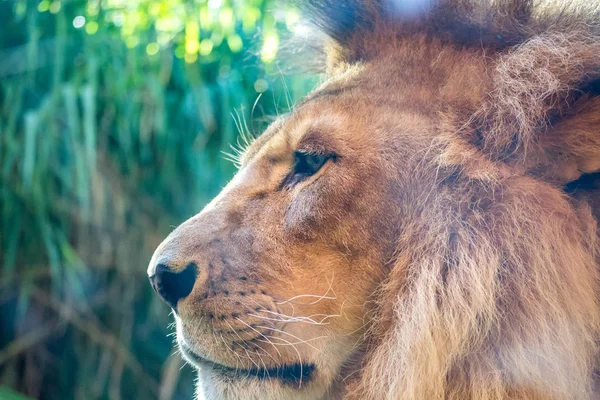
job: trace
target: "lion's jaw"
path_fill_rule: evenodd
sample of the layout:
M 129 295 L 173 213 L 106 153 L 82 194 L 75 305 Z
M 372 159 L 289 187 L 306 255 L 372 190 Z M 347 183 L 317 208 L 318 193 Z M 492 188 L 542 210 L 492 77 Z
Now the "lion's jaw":
M 208 361 L 192 351 L 185 341 L 181 326 L 181 320 L 176 318 L 178 337 L 178 345 L 181 354 L 189 364 L 198 370 L 197 397 L 201 400 L 246 399 L 251 400 L 300 400 L 333 399 L 338 397 L 338 393 L 341 389 L 338 375 L 340 367 L 354 344 L 348 339 L 345 344 L 333 340 L 328 349 L 314 355 L 313 362 L 301 364 L 293 364 L 277 370 L 259 370 L 255 367 L 249 370 L 240 370 Z M 258 358 L 259 367 L 261 361 Z M 273 361 L 269 359 L 264 362 Z

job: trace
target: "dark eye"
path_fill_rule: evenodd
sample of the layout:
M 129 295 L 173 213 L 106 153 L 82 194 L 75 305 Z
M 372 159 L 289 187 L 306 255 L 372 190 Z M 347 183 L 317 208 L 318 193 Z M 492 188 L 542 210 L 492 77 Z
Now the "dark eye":
M 331 156 L 325 155 L 299 152 L 295 152 L 294 174 L 309 176 L 314 175 L 326 162 Z
M 281 187 L 290 187 L 317 173 L 329 159 L 333 157 L 333 155 L 310 153 L 296 151 L 294 155 L 295 157 L 292 171 L 286 177 L 282 183 Z

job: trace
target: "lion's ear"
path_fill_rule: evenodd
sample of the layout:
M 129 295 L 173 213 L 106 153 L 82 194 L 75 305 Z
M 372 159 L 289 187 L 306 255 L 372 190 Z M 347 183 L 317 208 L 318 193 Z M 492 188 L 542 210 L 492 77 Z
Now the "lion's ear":
M 370 32 L 373 32 L 378 12 L 378 1 L 360 0 L 350 0 L 346 1 L 334 0 L 308 0 L 298 2 L 308 22 L 316 27 L 326 37 L 319 39 L 318 49 L 325 54 L 326 64 L 326 72 L 332 74 L 350 64 L 360 61 L 365 58 L 364 49 L 360 39 L 369 36 Z
M 453 9 L 453 15 L 457 16 L 456 10 L 462 1 L 446 0 L 296 0 L 303 12 L 305 19 L 325 36 L 326 40 L 320 42 L 317 46 L 325 55 L 326 64 L 325 69 L 328 74 L 334 74 L 355 63 L 370 60 L 390 49 L 390 44 L 403 37 L 417 33 L 425 33 L 433 30 L 446 31 L 449 26 L 458 24 L 440 24 L 437 19 L 441 9 Z M 457 3 L 447 8 L 448 3 Z
M 370 60 L 382 54 L 396 51 L 394 44 L 408 37 L 425 37 L 436 38 L 459 47 L 463 46 L 481 48 L 501 49 L 521 43 L 534 31 L 527 21 L 533 18 L 534 2 L 518 0 L 311 0 L 291 0 L 299 5 L 307 22 L 313 25 L 328 38 L 316 46 L 326 54 L 328 73 L 335 72 L 350 64 Z
M 600 32 L 593 33 L 587 26 L 571 28 L 568 34 L 561 31 L 537 35 L 517 46 L 500 53 L 489 72 L 493 84 L 484 106 L 472 117 L 470 125 L 476 146 L 493 158 L 534 173 L 560 185 L 578 178 L 581 174 L 594 172 L 600 169 Z

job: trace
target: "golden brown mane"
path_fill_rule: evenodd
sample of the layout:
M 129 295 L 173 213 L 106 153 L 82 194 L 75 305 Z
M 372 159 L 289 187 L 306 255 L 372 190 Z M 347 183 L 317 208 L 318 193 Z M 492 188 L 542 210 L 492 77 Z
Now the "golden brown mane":
M 598 5 L 571 2 L 560 6 L 553 2 L 495 1 L 384 2 L 358 1 L 309 1 L 313 21 L 327 34 L 327 70 L 332 76 L 357 63 L 374 63 L 406 53 L 428 52 L 421 47 L 469 49 L 485 61 L 487 76 L 485 101 L 476 108 L 466 106 L 467 123 L 439 138 L 441 156 L 433 161 L 444 177 L 438 180 L 425 200 L 429 205 L 409 217 L 397 249 L 398 259 L 379 294 L 377 322 L 370 332 L 370 349 L 363 361 L 361 375 L 352 383 L 348 399 L 485 399 L 592 398 L 591 374 L 597 361 L 599 331 L 597 222 L 590 209 L 600 196 L 596 188 L 583 203 L 554 189 L 600 169 L 600 100 L 597 81 L 600 74 L 600 21 Z M 514 177 L 514 171 L 522 171 L 523 176 Z

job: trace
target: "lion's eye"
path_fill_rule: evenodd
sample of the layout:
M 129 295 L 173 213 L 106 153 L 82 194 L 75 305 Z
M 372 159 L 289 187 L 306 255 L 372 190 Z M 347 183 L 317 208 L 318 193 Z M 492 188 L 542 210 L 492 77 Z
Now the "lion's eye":
M 293 168 L 289 175 L 283 180 L 281 187 L 290 187 L 317 173 L 329 159 L 333 157 L 332 155 L 311 153 L 296 151 L 294 155 L 295 156 Z
M 310 176 L 316 173 L 326 162 L 331 156 L 326 155 L 307 153 L 299 152 L 295 152 L 294 173 L 299 175 Z

